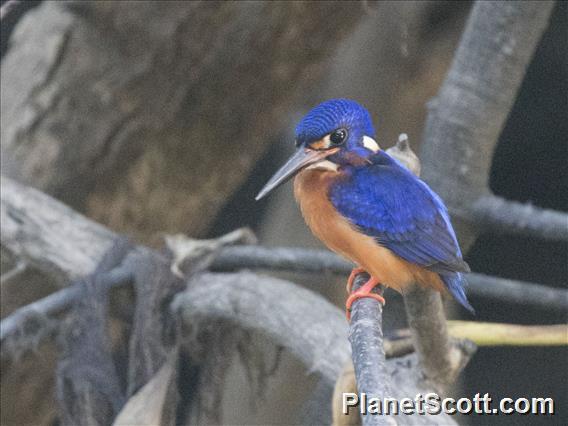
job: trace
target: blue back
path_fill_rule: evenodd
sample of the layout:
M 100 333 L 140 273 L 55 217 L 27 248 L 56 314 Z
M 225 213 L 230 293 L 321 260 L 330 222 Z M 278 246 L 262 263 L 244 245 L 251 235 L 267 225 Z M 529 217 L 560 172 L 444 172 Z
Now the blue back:
M 334 207 L 363 233 L 373 237 L 381 244 L 403 259 L 438 273 L 454 296 L 466 307 L 471 308 L 462 289 L 463 280 L 460 272 L 469 272 L 469 267 L 464 261 L 453 229 L 450 222 L 447 210 L 442 201 L 425 183 L 413 175 L 382 150 L 370 157 L 372 164 L 361 167 L 345 167 L 346 178 L 338 180 L 331 186 L 329 196 Z

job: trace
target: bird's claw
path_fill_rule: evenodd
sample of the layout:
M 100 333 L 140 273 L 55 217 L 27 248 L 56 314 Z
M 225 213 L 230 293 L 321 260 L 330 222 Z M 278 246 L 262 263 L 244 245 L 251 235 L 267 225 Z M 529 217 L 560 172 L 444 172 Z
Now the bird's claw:
M 353 268 L 349 276 L 347 281 L 346 290 L 348 294 L 351 294 L 352 289 L 355 278 L 358 274 L 365 272 L 364 268 L 359 267 L 355 267 L 357 268 Z
M 359 271 L 356 270 L 361 268 L 354 268 L 349 278 L 347 286 L 350 294 L 346 302 L 346 316 L 348 321 L 350 322 L 352 305 L 355 300 L 362 298 L 371 298 L 376 300 L 385 306 L 385 299 L 381 295 L 372 292 L 373 288 L 381 283 L 375 278 L 371 277 L 366 283 L 353 293 L 349 290 L 351 290 L 354 278 L 357 274 L 364 271 L 363 270 Z

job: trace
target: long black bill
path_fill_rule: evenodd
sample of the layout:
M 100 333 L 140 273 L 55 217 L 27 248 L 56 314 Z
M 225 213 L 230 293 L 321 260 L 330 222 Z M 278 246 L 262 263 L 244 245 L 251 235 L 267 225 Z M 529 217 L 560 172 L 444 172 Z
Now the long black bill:
M 321 151 L 307 149 L 302 147 L 282 166 L 266 184 L 254 199 L 259 200 L 265 197 L 266 195 L 291 178 L 302 169 L 308 166 L 324 159 L 338 150 L 336 149 Z

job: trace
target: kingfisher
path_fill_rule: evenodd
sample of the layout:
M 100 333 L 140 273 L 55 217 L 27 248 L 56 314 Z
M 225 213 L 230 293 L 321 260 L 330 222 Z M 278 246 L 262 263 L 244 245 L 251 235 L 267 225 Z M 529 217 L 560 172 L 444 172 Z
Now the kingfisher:
M 384 304 L 384 298 L 371 290 L 379 284 L 392 288 L 403 294 L 414 284 L 449 293 L 469 311 L 474 312 L 464 292 L 465 280 L 463 274 L 471 270 L 464 260 L 446 208 L 440 197 L 426 184 L 379 147 L 370 115 L 366 109 L 355 101 L 344 99 L 331 99 L 320 104 L 307 113 L 296 127 L 295 136 L 296 151 L 265 185 L 255 199 L 260 199 L 294 176 L 294 194 L 308 227 L 328 248 L 356 264 L 348 280 L 347 287 L 349 295 L 346 305 L 348 319 L 352 303 L 359 298 L 370 297 Z M 371 278 L 355 292 L 351 291 L 354 277 L 365 270 Z

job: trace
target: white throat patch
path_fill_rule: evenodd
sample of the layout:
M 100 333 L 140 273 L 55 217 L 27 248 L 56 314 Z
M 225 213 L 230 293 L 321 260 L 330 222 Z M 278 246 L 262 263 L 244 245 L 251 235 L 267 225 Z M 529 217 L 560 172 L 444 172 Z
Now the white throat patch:
M 363 146 L 368 149 L 375 153 L 379 151 L 381 149 L 380 148 L 377 142 L 372 138 L 367 136 L 363 136 Z
M 312 164 L 305 169 L 307 170 L 311 170 L 315 169 L 324 170 L 328 170 L 336 172 L 338 169 L 338 165 L 328 160 L 323 160 Z

